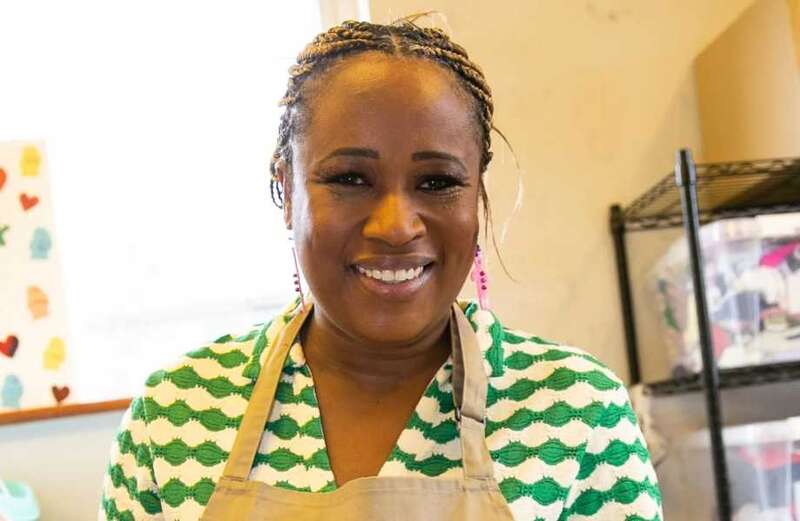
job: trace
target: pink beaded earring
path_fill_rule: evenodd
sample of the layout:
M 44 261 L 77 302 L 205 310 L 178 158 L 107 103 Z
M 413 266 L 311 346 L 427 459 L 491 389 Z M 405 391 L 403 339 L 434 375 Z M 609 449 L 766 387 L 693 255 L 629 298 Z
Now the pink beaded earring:
M 301 304 L 304 309 L 305 307 L 305 302 L 301 284 L 301 282 L 299 266 L 292 236 L 290 234 L 289 239 L 295 271 L 293 275 L 294 289 L 299 295 Z
M 488 283 L 488 276 L 484 267 L 483 258 L 480 247 L 476 245 L 474 264 L 473 270 L 471 274 L 471 278 L 475 283 L 479 304 L 481 309 L 485 310 L 489 310 Z

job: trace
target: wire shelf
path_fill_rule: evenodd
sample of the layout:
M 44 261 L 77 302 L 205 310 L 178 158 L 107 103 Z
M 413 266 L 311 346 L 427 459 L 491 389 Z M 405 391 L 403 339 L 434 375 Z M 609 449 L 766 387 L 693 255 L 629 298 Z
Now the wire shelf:
M 795 362 L 789 362 L 725 369 L 719 370 L 719 389 L 727 389 L 774 383 L 786 382 L 800 379 L 800 361 Z M 700 374 L 677 378 L 646 384 L 648 391 L 654 396 L 665 396 L 699 391 L 703 389 L 703 384 Z
M 731 520 L 730 481 L 722 436 L 721 389 L 738 388 L 763 384 L 800 380 L 800 362 L 763 365 L 718 371 L 714 360 L 711 332 L 703 281 L 700 251 L 700 224 L 716 219 L 751 216 L 782 212 L 800 211 L 800 158 L 793 158 L 701 164 L 694 164 L 690 150 L 681 149 L 676 156 L 675 175 L 669 174 L 626 208 L 614 204 L 610 209 L 609 222 L 614 242 L 620 285 L 620 293 L 632 382 L 640 382 L 636 333 L 629 274 L 625 233 L 631 231 L 683 227 L 690 252 L 701 353 L 705 365 L 701 374 L 649 384 L 645 387 L 650 394 L 665 395 L 701 391 L 705 399 L 710 438 L 716 503 L 720 519 Z
M 800 157 L 778 159 L 701 164 L 696 164 L 697 180 L 696 186 L 699 204 L 699 215 L 701 223 L 723 218 L 746 217 L 764 214 L 800 211 Z M 680 193 L 673 174 L 668 174 L 653 187 L 622 210 L 622 218 L 626 231 L 635 231 L 679 227 L 683 224 Z

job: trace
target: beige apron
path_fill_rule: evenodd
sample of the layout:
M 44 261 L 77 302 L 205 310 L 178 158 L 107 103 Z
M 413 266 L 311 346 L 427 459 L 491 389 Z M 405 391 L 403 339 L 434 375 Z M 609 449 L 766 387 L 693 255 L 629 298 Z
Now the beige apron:
M 286 357 L 303 323 L 310 314 L 313 304 L 309 304 L 284 327 L 267 357 L 258 378 L 223 474 L 200 521 L 258 521 L 281 520 L 301 521 L 324 520 L 346 521 L 367 520 L 450 520 L 513 521 L 513 517 L 493 476 L 493 466 L 484 436 L 485 403 L 488 384 L 476 336 L 458 305 L 453 305 L 450 323 L 453 355 L 453 393 L 462 449 L 463 477 L 458 479 L 403 477 L 368 477 L 356 479 L 331 492 L 319 493 L 304 492 L 269 486 L 262 482 L 247 480 L 263 434 Z

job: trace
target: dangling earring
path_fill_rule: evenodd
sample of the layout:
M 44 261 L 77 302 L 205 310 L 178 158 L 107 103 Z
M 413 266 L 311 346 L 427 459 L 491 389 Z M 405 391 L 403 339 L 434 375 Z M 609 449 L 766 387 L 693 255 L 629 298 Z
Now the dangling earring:
M 476 245 L 473 270 L 471 274 L 471 277 L 475 283 L 479 304 L 481 309 L 485 310 L 489 310 L 488 283 L 488 276 L 484 267 L 483 258 L 480 247 Z
M 289 239 L 295 271 L 293 276 L 294 286 L 295 291 L 299 294 L 301 304 L 304 309 L 305 307 L 305 302 L 302 289 L 301 282 L 299 266 L 297 258 L 296 250 L 294 246 L 293 237 L 289 234 Z

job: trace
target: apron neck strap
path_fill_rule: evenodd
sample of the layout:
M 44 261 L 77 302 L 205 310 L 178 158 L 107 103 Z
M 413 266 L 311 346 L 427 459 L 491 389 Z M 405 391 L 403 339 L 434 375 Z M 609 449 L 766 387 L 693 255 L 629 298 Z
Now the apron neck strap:
M 466 317 L 458 305 L 454 303 L 450 323 L 450 330 L 453 364 L 452 382 L 454 403 L 456 408 L 457 420 L 464 416 L 471 418 L 481 423 L 484 421 L 488 382 L 483 367 L 483 355 L 478 345 L 477 338 Z
M 284 327 L 278 335 L 272 347 L 267 346 L 268 353 L 260 371 L 237 433 L 231 452 L 223 472 L 224 476 L 245 481 L 248 477 L 274 403 L 274 399 L 285 361 L 299 331 L 312 309 L 314 303 L 307 303 Z
M 453 396 L 461 441 L 464 478 L 484 479 L 493 477 L 492 461 L 485 442 L 485 411 L 488 381 L 483 365 L 483 354 L 478 344 L 477 337 L 463 312 L 457 304 L 453 304 L 450 321 L 450 330 L 453 364 Z M 248 478 L 270 414 L 286 358 L 301 327 L 313 310 L 313 302 L 309 302 L 283 328 L 268 351 L 243 417 L 223 473 L 227 477 L 244 481 Z
M 456 419 L 458 423 L 462 452 L 464 478 L 486 479 L 493 477 L 493 464 L 485 440 L 485 422 L 488 381 L 483 365 L 483 354 L 476 335 L 460 307 L 453 303 L 450 327 L 453 363 L 452 382 Z

